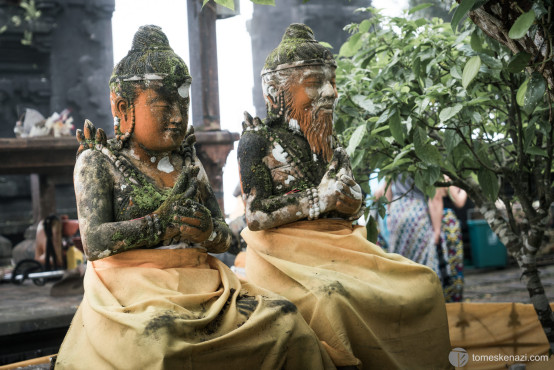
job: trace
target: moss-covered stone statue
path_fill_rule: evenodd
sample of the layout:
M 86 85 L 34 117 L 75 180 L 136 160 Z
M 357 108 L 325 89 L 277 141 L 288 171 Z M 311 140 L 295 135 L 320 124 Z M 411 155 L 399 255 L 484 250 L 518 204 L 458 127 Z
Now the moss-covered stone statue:
M 450 346 L 446 313 L 439 279 L 432 270 L 398 255 L 386 253 L 366 239 L 365 228 L 352 223 L 361 213 L 362 192 L 353 177 L 348 156 L 334 135 L 332 116 L 337 93 L 335 82 L 335 62 L 330 51 L 317 42 L 310 28 L 301 24 L 292 24 L 287 29 L 280 44 L 268 56 L 262 74 L 262 83 L 269 116 L 264 122 L 245 113 L 244 129 L 238 148 L 239 167 L 248 228 L 241 233 L 247 244 L 246 273 L 248 281 L 285 296 L 294 303 L 320 339 L 337 367 L 357 367 L 367 369 L 437 369 L 450 367 L 448 357 Z
M 193 129 L 187 131 L 190 77 L 186 64 L 172 50 L 164 33 L 157 26 L 143 26 L 136 32 L 131 50 L 115 67 L 110 82 L 111 100 L 114 119 L 115 139 L 106 140 L 105 133 L 88 122 L 78 136 L 80 146 L 74 173 L 74 179 L 81 234 L 88 263 L 84 281 L 85 295 L 60 350 L 55 368 L 100 369 L 268 369 L 333 368 L 332 362 L 313 332 L 304 321 L 294 305 L 283 298 L 240 281 L 223 263 L 208 254 L 223 252 L 229 247 L 230 231 L 223 219 L 205 172 L 195 154 Z

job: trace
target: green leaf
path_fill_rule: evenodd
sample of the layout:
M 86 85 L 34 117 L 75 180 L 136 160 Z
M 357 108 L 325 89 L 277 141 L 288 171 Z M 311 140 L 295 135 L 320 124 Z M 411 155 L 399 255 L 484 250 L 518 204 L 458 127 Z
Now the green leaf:
M 528 148 L 533 145 L 533 142 L 536 136 L 536 128 L 535 123 L 529 123 L 527 127 L 524 132 L 524 148 L 526 152 Z
M 352 97 L 352 101 L 359 106 L 364 109 L 370 114 L 374 114 L 376 113 L 376 109 L 375 105 L 371 99 L 365 96 L 361 95 L 356 95 Z
M 275 6 L 275 0 L 250 0 L 255 4 L 266 5 L 270 5 Z
M 415 23 L 417 27 L 420 27 L 425 25 L 429 23 L 428 22 L 425 18 L 420 18 L 416 20 L 415 19 Z
M 404 158 L 404 156 L 411 152 L 413 145 L 409 145 L 403 149 L 399 154 L 397 154 L 393 161 L 382 169 L 384 171 L 395 168 L 399 168 L 402 165 L 406 163 L 410 163 L 414 160 L 409 158 Z
M 416 12 L 430 7 L 434 5 L 431 3 L 424 3 L 419 5 L 418 5 L 412 8 L 408 11 L 408 14 L 412 14 Z
M 417 113 L 421 115 L 425 110 L 429 104 L 430 103 L 430 99 L 427 97 L 424 98 L 424 99 L 419 102 L 418 103 L 419 108 Z
M 340 47 L 339 55 L 345 57 L 351 57 L 355 55 L 357 51 L 361 48 L 362 43 L 362 39 L 361 38 L 362 34 L 358 33 L 353 35 L 352 35 L 347 42 L 343 44 L 341 48 Z
M 526 35 L 529 29 L 534 22 L 535 18 L 535 13 L 532 9 L 527 12 L 520 15 L 516 20 L 510 29 L 508 35 L 512 39 L 518 39 Z
M 394 161 L 382 168 L 382 171 L 385 171 L 393 169 L 397 169 L 404 164 L 413 162 L 413 159 L 406 158 L 402 158 L 397 160 L 395 159 Z
M 537 104 L 543 97 L 546 90 L 546 82 L 542 75 L 538 72 L 534 72 L 531 77 L 527 86 L 527 90 L 525 94 L 524 101 L 524 109 L 527 111 L 531 111 L 535 108 Z
M 355 169 L 356 168 L 359 166 L 362 161 L 364 157 L 364 151 L 362 150 L 355 150 L 353 156 L 351 156 L 351 167 Z
M 391 133 L 394 138 L 398 143 L 403 145 L 404 143 L 404 134 L 402 125 L 399 113 L 395 111 L 395 114 L 391 116 L 390 120 L 389 121 L 389 126 Z
M 529 81 L 528 77 L 521 85 L 518 90 L 516 96 L 517 105 L 524 106 L 525 101 L 525 97 Z
M 414 179 L 415 186 L 419 189 L 423 191 L 426 188 L 427 184 L 423 175 L 421 171 L 417 171 L 415 174 Z
M 333 46 L 327 42 L 321 41 L 319 41 L 319 44 L 329 49 L 333 49 Z
M 378 234 L 377 223 L 374 217 L 370 215 L 369 219 L 366 224 L 367 238 L 368 241 L 372 243 L 376 243 L 377 241 Z
M 367 19 L 366 19 L 362 21 L 359 26 L 359 33 L 365 33 L 369 30 L 371 26 L 371 22 Z
M 428 136 L 427 138 L 427 133 L 422 128 L 418 127 L 414 130 L 413 141 L 414 145 L 414 149 L 416 152 L 422 148 L 427 142 Z
M 480 7 L 485 4 L 489 1 L 491 0 L 477 0 L 471 9 L 472 10 L 474 10 Z
M 221 5 L 232 10 L 235 10 L 234 1 L 235 0 L 214 0 L 216 3 Z
M 444 122 L 455 116 L 456 114 L 462 110 L 463 106 L 460 104 L 456 104 L 455 106 L 451 107 L 444 108 L 439 114 L 439 116 L 440 122 Z
M 471 82 L 476 76 L 478 72 L 481 65 L 481 58 L 478 56 L 473 56 L 473 57 L 469 59 L 465 66 L 463 70 L 462 77 L 462 85 L 466 90 L 468 86 Z
M 459 66 L 458 65 L 454 65 L 456 66 L 451 67 L 450 72 L 451 76 L 455 78 L 456 79 L 461 79 L 462 77 L 462 72 Z
M 481 53 L 479 53 L 482 63 L 493 69 L 502 69 L 503 65 L 501 61 L 496 57 L 491 57 L 491 56 L 487 54 L 487 50 L 486 50 Z
M 509 61 L 507 67 L 508 72 L 513 73 L 518 73 L 522 71 L 528 64 L 531 58 L 531 54 L 524 52 L 520 52 L 513 56 Z
M 349 144 L 346 150 L 348 155 L 352 156 L 355 150 L 361 142 L 366 132 L 366 126 L 367 125 L 363 124 L 359 126 L 358 126 L 352 135 L 350 139 Z
M 437 148 L 427 143 L 427 134 L 422 128 L 418 128 L 414 133 L 414 149 L 417 156 L 425 163 L 429 165 L 438 165 L 442 157 L 441 156 Z
M 482 105 L 491 101 L 491 98 L 488 96 L 480 96 L 466 103 L 467 106 L 480 105 Z
M 456 32 L 458 27 L 458 25 L 461 20 L 468 12 L 473 6 L 474 5 L 476 0 L 462 0 L 460 4 L 456 9 L 453 15 L 451 22 L 451 26 L 453 31 Z
M 483 49 L 482 45 L 482 41 L 476 31 L 475 31 L 471 34 L 470 43 L 471 47 L 474 51 L 479 52 L 481 52 Z
M 499 182 L 496 174 L 489 170 L 484 168 L 482 168 L 477 172 L 479 184 L 483 191 L 485 195 L 491 202 L 495 202 L 498 196 L 499 188 Z
M 396 109 L 388 109 L 383 112 L 376 123 L 376 125 L 378 125 L 384 122 L 387 122 L 392 115 L 396 112 Z
M 371 190 L 368 182 L 364 181 L 361 181 L 359 184 L 362 190 L 367 194 L 371 194 Z
M 426 182 L 431 185 L 433 185 L 440 177 L 440 168 L 436 166 L 430 166 L 425 170 L 421 171 L 422 173 L 426 178 Z
M 447 153 L 451 153 L 454 149 L 461 141 L 461 139 L 457 132 L 453 130 L 446 130 L 444 134 L 444 143 Z
M 413 67 L 412 69 L 416 78 L 419 78 L 421 74 L 421 70 L 420 65 L 421 67 L 421 62 L 419 58 L 416 58 L 413 62 L 412 67 Z
M 378 203 L 378 212 L 379 216 L 383 219 L 385 218 L 387 212 L 387 208 L 386 206 L 388 203 L 387 197 L 383 196 L 379 198 Z
M 536 155 L 544 157 L 548 157 L 548 155 L 545 149 L 540 148 L 533 146 L 529 146 L 525 151 L 527 154 Z
M 383 132 L 390 129 L 388 125 L 385 125 L 371 131 L 371 136 L 374 136 L 381 132 Z M 391 139 L 392 141 L 392 138 Z

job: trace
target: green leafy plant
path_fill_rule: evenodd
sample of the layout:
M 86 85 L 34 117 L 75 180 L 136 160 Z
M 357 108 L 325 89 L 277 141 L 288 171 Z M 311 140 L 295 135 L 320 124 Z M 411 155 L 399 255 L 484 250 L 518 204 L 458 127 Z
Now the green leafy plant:
M 528 54 L 515 54 L 473 25 L 465 28 L 457 22 L 480 2 L 476 1 L 461 1 L 451 25 L 438 20 L 387 18 L 370 8 L 365 9 L 369 17 L 361 23 L 346 26 L 352 37 L 341 47 L 338 60 L 337 81 L 339 92 L 335 121 L 336 127 L 350 154 L 356 178 L 368 193 L 368 176 L 378 170 L 379 178 L 395 179 L 402 174 L 409 174 L 414 178 L 416 186 L 430 196 L 434 195 L 435 187 L 453 184 L 465 189 L 498 236 L 521 267 L 536 310 L 552 348 L 554 348 L 554 319 L 537 272 L 535 256 L 544 243 L 549 208 L 554 199 L 552 161 L 554 153 L 552 108 L 546 82 L 541 73 L 525 70 L 532 62 Z M 514 36 L 519 36 L 528 27 L 529 19 L 514 23 Z M 376 203 L 383 210 L 384 198 Z M 521 208 L 520 214 L 515 213 L 516 205 Z M 374 225 L 375 221 L 369 218 L 369 225 Z M 444 174 L 452 180 L 447 183 Z M 461 27 L 461 33 L 453 32 Z
M 22 10 L 22 14 L 16 14 L 12 16 L 7 23 L 0 27 L 0 34 L 6 31 L 11 27 L 17 28 L 22 27 L 23 29 L 23 36 L 20 42 L 24 45 L 32 45 L 32 40 L 33 32 L 32 32 L 34 23 L 39 19 L 41 15 L 41 11 L 37 9 L 34 0 L 20 0 L 19 6 Z

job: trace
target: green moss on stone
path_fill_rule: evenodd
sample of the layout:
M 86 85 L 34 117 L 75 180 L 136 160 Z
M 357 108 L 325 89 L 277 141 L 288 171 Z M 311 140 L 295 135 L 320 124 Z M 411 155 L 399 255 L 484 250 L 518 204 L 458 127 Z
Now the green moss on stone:
M 264 67 L 265 70 L 272 70 L 280 65 L 309 60 L 321 60 L 321 63 L 330 63 L 334 64 L 334 60 L 332 54 L 328 49 L 317 42 L 314 37 L 313 31 L 307 26 L 303 24 L 291 24 L 284 33 L 281 43 L 270 53 L 266 59 Z
M 119 231 L 116 231 L 112 236 L 112 241 L 122 241 L 124 239 L 124 235 Z

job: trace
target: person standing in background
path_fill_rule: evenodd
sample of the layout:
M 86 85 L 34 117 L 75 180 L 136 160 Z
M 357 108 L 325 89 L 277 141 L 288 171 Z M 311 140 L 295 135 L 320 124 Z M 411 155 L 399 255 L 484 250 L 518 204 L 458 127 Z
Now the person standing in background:
M 461 225 L 460 221 L 456 215 L 454 208 L 462 208 L 465 204 L 467 200 L 467 193 L 461 188 L 454 186 L 436 188 L 435 196 L 429 200 L 429 206 L 430 214 L 433 225 L 433 234 L 439 260 L 439 267 L 441 270 L 443 289 L 446 302 L 460 302 L 463 297 L 463 260 L 464 258 Z

